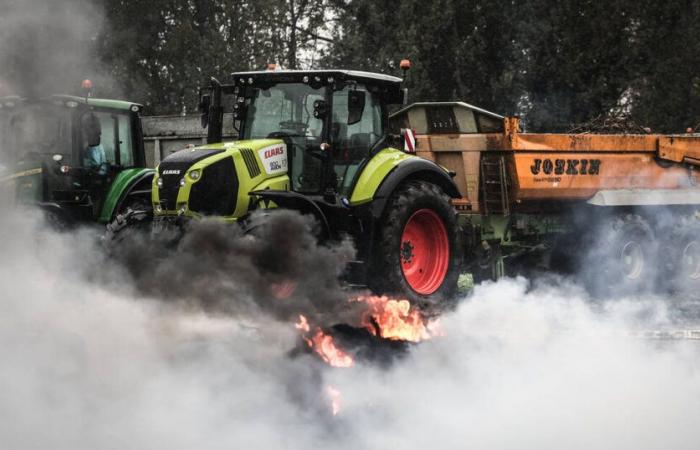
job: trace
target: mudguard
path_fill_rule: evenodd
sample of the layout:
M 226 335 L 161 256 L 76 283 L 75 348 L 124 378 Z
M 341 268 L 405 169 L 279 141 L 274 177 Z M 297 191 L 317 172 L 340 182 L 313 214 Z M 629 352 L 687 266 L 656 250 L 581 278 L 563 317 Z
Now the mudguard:
M 599 191 L 586 202 L 596 206 L 610 206 L 614 207 L 625 206 L 660 206 L 683 205 L 700 205 L 700 189 L 688 188 L 690 189 L 627 189 L 605 190 Z
M 121 171 L 115 178 L 112 183 L 107 194 L 100 214 L 99 221 L 104 223 L 108 223 L 113 220 L 115 214 L 122 206 L 130 195 L 137 194 L 134 189 L 141 185 L 145 186 L 143 194 L 150 198 L 151 190 L 151 180 L 155 173 L 155 169 L 141 168 L 134 168 Z
M 413 157 L 402 161 L 389 172 L 379 186 L 374 195 L 372 206 L 372 215 L 376 218 L 380 218 L 391 195 L 402 182 L 409 180 L 421 180 L 433 183 L 441 188 L 446 194 L 452 198 L 461 198 L 461 195 L 449 172 L 437 164 L 429 160 L 417 157 Z

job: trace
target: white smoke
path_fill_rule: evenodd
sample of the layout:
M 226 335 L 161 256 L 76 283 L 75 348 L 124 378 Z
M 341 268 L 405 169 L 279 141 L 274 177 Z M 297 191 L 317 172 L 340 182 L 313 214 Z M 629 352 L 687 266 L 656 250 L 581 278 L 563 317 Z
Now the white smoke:
M 361 363 L 350 369 L 329 369 L 310 356 L 289 356 L 298 339 L 292 326 L 263 316 L 234 319 L 183 310 L 158 300 L 137 297 L 126 275 L 102 256 L 90 231 L 59 235 L 43 230 L 34 218 L 4 214 L 0 222 L 3 262 L 0 272 L 3 293 L 0 300 L 0 443 L 8 449 L 175 448 L 377 448 L 628 448 L 633 449 L 696 448 L 700 433 L 700 341 L 651 341 L 628 335 L 630 331 L 674 327 L 660 299 L 619 299 L 592 306 L 577 287 L 564 284 L 530 289 L 522 278 L 479 286 L 457 311 L 441 318 L 445 335 L 413 347 L 407 356 L 385 369 Z M 341 413 L 332 417 L 326 389 L 330 384 L 342 392 Z

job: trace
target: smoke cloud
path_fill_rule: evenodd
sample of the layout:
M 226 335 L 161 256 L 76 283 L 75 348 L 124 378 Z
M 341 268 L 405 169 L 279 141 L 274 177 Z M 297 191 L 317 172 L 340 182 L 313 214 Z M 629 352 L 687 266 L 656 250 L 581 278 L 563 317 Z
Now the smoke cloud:
M 355 252 L 351 241 L 344 241 L 330 246 L 320 245 L 315 236 L 313 219 L 293 211 L 282 210 L 271 213 L 267 212 L 252 215 L 249 230 L 212 220 L 194 221 L 188 223 L 184 230 L 165 229 L 154 236 L 144 233 L 129 233 L 131 229 L 125 229 L 126 235 L 116 234 L 113 240 L 105 242 L 116 262 L 127 268 L 139 292 L 162 300 L 201 308 L 209 312 L 238 316 L 257 315 L 263 313 L 287 322 L 296 320 L 301 312 L 316 325 L 329 326 L 340 320 L 346 322 L 360 317 L 347 301 L 348 294 L 342 291 L 339 279 L 347 263 L 353 259 Z
M 82 0 L 0 0 L 0 85 L 0 95 L 45 96 L 61 93 L 75 93 L 79 88 L 82 79 L 102 79 L 107 72 L 101 67 L 95 51 L 95 46 L 103 21 L 102 13 L 94 1 Z
M 303 313 L 317 326 L 358 320 L 336 278 L 354 254 L 349 242 L 326 248 L 315 241 L 309 220 L 293 213 L 276 214 L 253 235 L 209 221 L 196 223 L 176 246 L 153 246 L 137 236 L 128 238 L 107 257 L 96 230 L 82 229 L 62 234 L 47 230 L 36 211 L 10 212 L 0 204 L 0 284 L 0 438 L 3 448 L 22 450 L 39 448 L 70 449 L 117 448 L 162 449 L 223 448 L 423 448 L 540 449 L 544 448 L 695 449 L 700 439 L 700 340 L 644 340 L 641 332 L 694 326 L 686 314 L 680 324 L 668 295 L 609 293 L 592 301 L 578 284 L 554 276 L 533 284 L 519 278 L 478 285 L 454 311 L 439 318 L 444 335 L 416 345 L 406 345 L 390 365 L 362 360 L 350 369 L 332 369 L 302 350 L 293 322 Z M 0 94 L 44 95 L 74 90 L 80 80 L 102 73 L 91 51 L 102 22 L 100 10 L 86 0 L 0 0 Z M 340 393 L 340 414 L 331 415 L 331 387 Z M 294 285 L 289 295 L 276 296 L 274 286 Z
M 0 246 L 5 262 L 0 269 L 3 294 L 0 303 L 0 399 L 0 439 L 7 448 L 208 448 L 317 448 L 332 445 L 338 448 L 424 448 L 428 445 L 441 448 L 695 448 L 700 434 L 700 386 L 699 341 L 657 341 L 638 338 L 629 332 L 676 327 L 662 297 L 630 297 L 591 303 L 582 289 L 562 281 L 530 286 L 523 278 L 479 285 L 457 310 L 440 318 L 445 335 L 411 347 L 405 355 L 387 367 L 360 361 L 352 369 L 327 368 L 311 355 L 295 352 L 298 337 L 291 321 L 264 308 L 226 309 L 159 300 L 157 289 L 145 294 L 126 271 L 103 254 L 91 230 L 61 235 L 45 230 L 34 213 L 3 214 L 0 223 L 4 237 Z M 341 392 L 341 411 L 335 418 L 330 412 L 329 385 Z M 206 284 L 233 284 L 243 280 L 220 272 Z M 239 295 L 228 299 L 232 303 L 246 301 Z

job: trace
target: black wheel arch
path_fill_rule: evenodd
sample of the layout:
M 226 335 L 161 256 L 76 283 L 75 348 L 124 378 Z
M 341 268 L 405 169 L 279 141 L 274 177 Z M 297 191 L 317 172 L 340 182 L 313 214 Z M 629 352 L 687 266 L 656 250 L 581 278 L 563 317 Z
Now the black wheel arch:
M 297 211 L 303 214 L 311 214 L 317 219 L 321 230 L 321 240 L 328 239 L 332 235 L 329 221 L 326 215 L 316 203 L 305 195 L 291 191 L 266 189 L 266 190 L 253 191 L 248 194 L 264 201 L 271 201 L 278 205 L 279 207 Z
M 396 189 L 407 181 L 423 181 L 431 183 L 439 187 L 451 198 L 460 198 L 462 197 L 449 172 L 437 164 L 427 159 L 416 157 L 400 163 L 386 176 L 375 193 L 372 205 L 372 214 L 375 219 L 381 218 L 387 205 L 389 199 Z

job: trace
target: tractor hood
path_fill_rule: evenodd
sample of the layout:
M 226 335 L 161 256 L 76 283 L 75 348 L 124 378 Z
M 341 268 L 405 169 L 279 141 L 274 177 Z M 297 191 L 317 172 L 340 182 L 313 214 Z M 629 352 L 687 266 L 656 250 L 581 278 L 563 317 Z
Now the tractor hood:
M 166 157 L 158 167 L 157 175 L 154 179 L 153 198 L 155 215 L 163 214 L 210 215 L 233 217 L 243 203 L 247 206 L 249 192 L 265 180 L 287 176 L 287 145 L 279 139 L 261 139 L 221 143 L 181 150 Z

